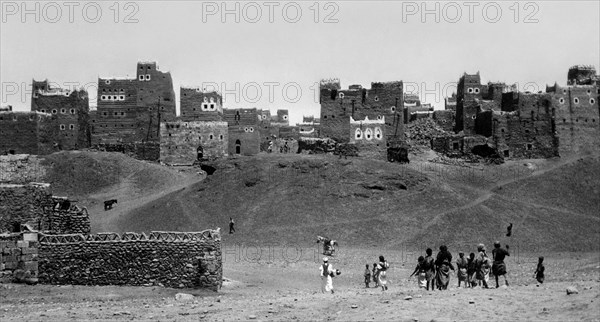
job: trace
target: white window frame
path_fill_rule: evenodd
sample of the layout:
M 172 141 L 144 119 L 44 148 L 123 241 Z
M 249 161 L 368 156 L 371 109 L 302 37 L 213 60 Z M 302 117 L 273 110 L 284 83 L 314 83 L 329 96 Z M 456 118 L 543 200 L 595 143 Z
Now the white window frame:
M 361 140 L 363 138 L 363 134 L 361 130 L 359 129 L 361 128 L 356 128 L 355 133 L 355 139 L 357 140 Z
M 373 131 L 369 128 L 367 128 L 364 133 L 364 135 L 365 139 L 370 141 L 371 140 L 373 139 Z

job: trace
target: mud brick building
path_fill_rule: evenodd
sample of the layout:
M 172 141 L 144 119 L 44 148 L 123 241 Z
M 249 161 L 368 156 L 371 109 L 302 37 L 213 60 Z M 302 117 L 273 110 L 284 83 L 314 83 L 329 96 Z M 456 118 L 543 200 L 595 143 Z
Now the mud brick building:
M 600 144 L 600 109 L 598 103 L 600 96 L 600 87 L 597 85 L 577 85 L 577 78 L 569 80 L 573 85 L 563 87 L 556 85 L 546 88 L 551 98 L 555 114 L 556 133 L 558 141 L 558 148 L 560 156 L 565 156 L 578 153 L 586 153 L 592 151 L 597 151 Z
M 349 143 L 354 144 L 358 149 L 359 156 L 365 156 L 379 159 L 387 157 L 387 151 L 385 129 L 385 116 L 380 119 L 371 120 L 367 117 L 362 120 L 354 120 L 351 116 L 350 121 L 350 139 Z
M 165 163 L 170 164 L 192 164 L 194 161 L 211 160 L 228 156 L 228 126 L 226 122 L 222 121 L 174 121 L 172 122 L 161 122 L 160 160 Z
M 60 128 L 60 124 L 56 115 L 34 111 L 35 112 L 28 112 L 14 111 L 10 108 L 0 112 L 0 153 L 17 154 L 30 154 L 43 155 L 52 153 L 59 150 L 59 140 L 61 132 Z
M 180 119 L 183 121 L 223 121 L 223 114 L 222 97 L 220 93 L 213 91 L 204 91 L 199 88 L 188 88 L 180 87 Z
M 445 110 L 437 110 L 433 111 L 433 119 L 443 130 L 448 132 L 452 132 L 454 128 L 455 112 L 455 111 L 451 109 L 447 109 Z
M 234 155 L 238 154 L 247 155 L 257 155 L 260 151 L 260 146 L 261 138 L 259 128 L 259 111 L 255 108 L 248 108 L 244 109 L 224 109 L 224 118 L 228 125 L 228 155 Z
M 40 81 L 33 80 L 32 88 L 31 111 L 54 114 L 58 123 L 59 133 L 55 139 L 60 150 L 71 150 L 89 147 L 90 143 L 89 114 L 89 103 L 88 94 L 84 89 L 74 91 L 58 88 L 52 88 L 48 80 Z
M 98 107 L 91 124 L 92 130 L 92 145 L 105 143 L 112 144 L 116 143 L 147 142 L 159 142 L 160 122 L 174 120 L 176 116 L 175 104 L 175 96 L 170 72 L 161 72 L 155 62 L 138 62 L 136 70 L 136 78 L 98 78 Z
M 403 108 L 404 104 L 403 85 L 402 81 L 379 83 L 381 82 L 373 82 L 370 89 L 366 89 L 359 85 L 352 85 L 346 90 L 342 90 L 338 79 L 320 81 L 320 98 L 321 112 L 320 116 L 321 136 L 333 139 L 339 142 L 346 143 L 350 141 L 350 118 L 357 120 L 368 118 L 372 120 L 385 120 L 385 129 L 381 130 L 385 133 L 387 144 L 392 145 L 401 144 L 404 136 L 404 123 Z

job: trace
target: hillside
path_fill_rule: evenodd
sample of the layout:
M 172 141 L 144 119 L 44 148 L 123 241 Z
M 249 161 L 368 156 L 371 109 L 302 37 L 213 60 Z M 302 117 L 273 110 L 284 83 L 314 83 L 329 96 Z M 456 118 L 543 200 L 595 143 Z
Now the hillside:
M 80 153 L 65 159 L 72 163 L 79 158 L 102 164 L 99 169 L 111 169 L 116 165 L 125 165 L 115 178 L 88 182 L 94 189 L 87 187 L 84 179 L 74 191 L 89 191 L 82 200 L 97 201 L 112 194 L 122 200 L 113 211 L 104 212 L 96 207 L 92 213 L 93 231 L 139 231 L 162 230 L 194 231 L 220 226 L 224 231 L 224 243 L 265 244 L 292 244 L 312 247 L 316 235 L 332 236 L 344 246 L 367 247 L 379 246 L 400 249 L 423 249 L 445 243 L 454 248 L 473 249 L 478 242 L 489 244 L 496 238 L 522 252 L 577 250 L 586 251 L 599 250 L 600 222 L 599 210 L 600 204 L 600 160 L 596 158 L 515 161 L 500 165 L 474 165 L 462 167 L 430 163 L 422 160 L 415 160 L 408 165 L 356 158 L 344 159 L 328 156 L 306 155 L 262 155 L 225 160 L 212 165 L 218 170 L 202 182 L 194 171 L 180 172 L 175 169 L 129 159 L 121 156 Z M 226 234 L 230 215 L 236 220 L 236 235 Z M 504 236 L 508 222 L 514 223 L 513 236 L 509 238 Z M 69 184 L 59 181 L 58 187 L 68 192 Z M 63 172 L 70 169 L 56 166 Z

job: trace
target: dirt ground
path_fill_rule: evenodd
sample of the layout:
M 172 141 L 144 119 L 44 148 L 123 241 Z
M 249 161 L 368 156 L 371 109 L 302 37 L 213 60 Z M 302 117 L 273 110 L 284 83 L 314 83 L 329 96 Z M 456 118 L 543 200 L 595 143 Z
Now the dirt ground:
M 0 284 L 0 321 L 120 320 L 153 321 L 222 321 L 239 320 L 362 321 L 366 320 L 423 321 L 600 321 L 600 255 L 589 253 L 563 253 L 545 254 L 546 282 L 539 285 L 533 277 L 537 255 L 526 256 L 521 254 L 507 259 L 510 286 L 490 289 L 477 288 L 473 289 L 457 288 L 456 276 L 452 274 L 449 291 L 426 291 L 418 288 L 416 278 L 408 279 L 414 265 L 415 252 L 387 250 L 383 251 L 391 265 L 389 272 L 389 290 L 383 293 L 380 288 L 365 288 L 362 276 L 365 263 L 373 264 L 381 250 L 373 249 L 340 249 L 330 263 L 343 273 L 334 279 L 335 294 L 321 294 L 318 269 L 322 256 L 313 245 L 297 246 L 261 245 L 224 245 L 224 281 L 222 289 L 218 292 L 190 289 L 173 289 L 157 287 L 82 286 L 63 286 L 8 284 Z M 195 296 L 187 301 L 176 299 L 176 293 L 186 293 Z M 566 295 L 566 289 L 571 286 L 577 287 L 579 294 Z

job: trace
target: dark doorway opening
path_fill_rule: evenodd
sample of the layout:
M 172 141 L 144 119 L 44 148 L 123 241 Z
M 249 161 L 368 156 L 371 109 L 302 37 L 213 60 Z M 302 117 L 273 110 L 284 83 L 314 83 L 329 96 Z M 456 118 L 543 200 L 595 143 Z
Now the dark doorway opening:
M 235 153 L 237 154 L 241 154 L 241 143 L 239 139 L 237 141 L 236 139 L 235 146 Z
M 197 149 L 197 160 L 200 161 L 203 159 L 203 147 L 201 146 L 200 145 Z

